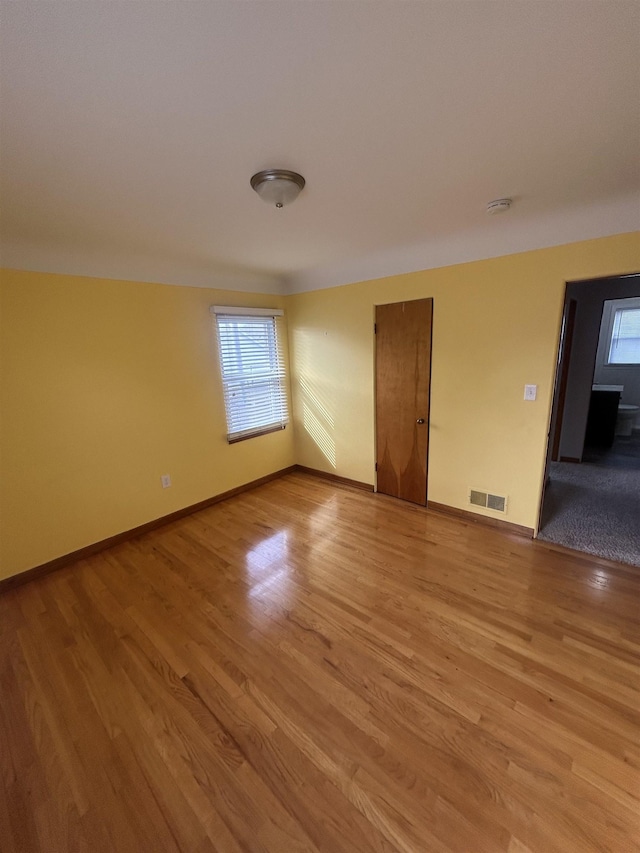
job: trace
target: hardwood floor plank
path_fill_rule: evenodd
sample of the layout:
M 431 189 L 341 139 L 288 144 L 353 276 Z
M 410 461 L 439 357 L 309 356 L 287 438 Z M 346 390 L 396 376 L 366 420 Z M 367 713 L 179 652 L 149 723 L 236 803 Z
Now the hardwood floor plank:
M 640 846 L 640 570 L 552 550 L 540 543 L 295 472 L 4 593 L 0 600 L 0 848 L 5 851 L 183 853 L 624 853 Z
M 36 817 L 31 805 L 31 798 L 40 803 L 48 802 L 49 798 L 43 779 L 37 777 L 39 773 L 37 753 L 29 733 L 25 710 L 21 703 L 21 688 L 10 665 L 6 665 L 0 675 L 0 693 L 2 697 L 0 727 L 0 759 L 2 763 L 2 792 L 5 805 L 3 809 L 2 842 L 7 848 L 19 851 L 39 848 Z M 32 789 L 32 778 L 35 784 Z
M 212 686 L 205 672 L 197 671 L 187 677 L 189 683 L 227 728 L 234 731 L 243 752 L 252 766 L 264 778 L 280 801 L 305 828 L 319 850 L 335 851 L 359 849 L 366 853 L 370 851 L 387 851 L 391 849 L 376 837 L 370 838 L 369 827 L 356 810 L 348 807 L 337 791 L 303 754 L 266 715 L 260 712 L 264 720 L 270 720 L 266 729 L 262 720 L 256 725 L 256 706 L 245 693 L 237 700 Z

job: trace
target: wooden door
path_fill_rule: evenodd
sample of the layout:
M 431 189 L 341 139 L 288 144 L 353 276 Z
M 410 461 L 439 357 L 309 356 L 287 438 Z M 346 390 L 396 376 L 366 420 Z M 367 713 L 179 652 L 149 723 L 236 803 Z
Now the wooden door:
M 426 506 L 427 494 L 427 460 L 428 456 L 432 318 L 433 299 L 423 299 L 376 306 L 376 414 L 377 490 L 383 493 Z

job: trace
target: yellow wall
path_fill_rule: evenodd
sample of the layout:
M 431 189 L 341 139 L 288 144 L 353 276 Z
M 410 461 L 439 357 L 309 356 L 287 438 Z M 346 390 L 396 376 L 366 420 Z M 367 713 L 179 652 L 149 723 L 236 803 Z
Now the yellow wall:
M 374 305 L 426 297 L 434 297 L 433 344 L 428 499 L 467 510 L 469 487 L 508 496 L 508 515 L 477 511 L 535 529 L 537 522 L 565 281 L 640 271 L 640 235 L 628 234 L 300 294 L 287 298 L 295 417 L 296 462 L 369 483 L 374 483 L 374 346 L 373 325 Z M 538 384 L 537 402 L 523 401 L 524 383 Z
M 433 355 L 429 469 L 429 500 L 468 509 L 467 491 L 470 486 L 509 496 L 507 520 L 531 527 L 536 526 L 562 303 L 565 281 L 640 271 L 640 235 L 631 234 L 284 297 L 6 270 L 0 280 L 0 580 L 295 463 L 374 483 L 374 304 L 425 297 L 434 297 Z M 223 401 L 209 304 L 286 307 L 292 363 L 295 428 L 229 446 L 226 441 Z M 524 383 L 539 385 L 536 403 L 522 401 Z M 169 472 L 174 485 L 163 491 L 159 475 Z
M 0 283 L 1 410 L 0 579 L 27 569 L 293 464 L 292 428 L 228 446 L 223 401 L 209 305 L 222 304 L 283 307 L 283 297 L 4 270 Z M 173 486 L 162 490 L 159 476 L 169 472 Z

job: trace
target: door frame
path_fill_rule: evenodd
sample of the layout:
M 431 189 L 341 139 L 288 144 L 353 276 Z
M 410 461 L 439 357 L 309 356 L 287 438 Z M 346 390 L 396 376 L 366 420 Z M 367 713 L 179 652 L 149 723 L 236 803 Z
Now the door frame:
M 565 307 L 563 313 L 558 354 L 556 381 L 558 388 L 557 399 L 556 395 L 556 386 L 554 382 L 554 389 L 551 424 L 553 428 L 553 434 L 550 461 L 557 461 L 560 457 L 560 444 L 566 398 L 566 394 L 572 354 L 572 348 L 577 308 L 577 300 L 572 298 L 567 301 L 566 293 L 567 289 L 565 284 Z M 553 421 L 553 413 L 555 413 L 555 425 Z
M 559 404 L 562 363 L 564 355 L 564 348 L 567 344 L 567 338 L 565 334 L 565 324 L 569 308 L 568 289 L 570 285 L 587 285 L 607 282 L 619 282 L 626 279 L 634 279 L 640 277 L 640 272 L 625 273 L 597 276 L 587 279 L 581 279 L 564 282 L 563 308 L 558 331 L 556 365 L 547 432 L 547 441 L 545 447 L 545 461 L 543 477 L 541 487 L 537 523 L 534 534 L 534 539 L 538 535 L 541 525 L 546 487 L 548 480 L 551 458 L 554 447 L 552 443 L 555 437 L 551 435 L 552 426 L 559 427 L 554 418 Z M 622 296 L 604 296 L 602 306 L 607 299 L 626 298 Z M 597 343 L 593 355 L 593 368 L 595 369 L 597 353 Z M 563 400 L 563 407 L 566 399 L 566 387 L 565 389 L 565 400 Z M 563 461 L 563 457 L 559 455 L 559 461 Z M 568 383 L 568 364 L 567 366 L 567 385 Z M 580 461 L 578 460 L 564 460 L 568 461 Z
M 568 282 L 564 282 L 563 309 L 560 322 L 555 371 L 547 437 L 545 448 L 545 461 L 536 528 L 534 534 L 535 538 L 541 527 L 546 488 L 548 483 L 550 462 L 555 460 L 559 453 L 559 449 L 571 354 L 570 350 L 572 345 L 577 307 L 577 300 L 567 300 Z M 569 317 L 570 311 L 572 315 L 569 335 Z

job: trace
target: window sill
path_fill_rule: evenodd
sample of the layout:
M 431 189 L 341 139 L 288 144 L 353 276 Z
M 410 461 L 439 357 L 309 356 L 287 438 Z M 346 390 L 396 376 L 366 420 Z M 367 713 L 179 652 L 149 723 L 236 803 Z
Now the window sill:
M 269 427 L 250 433 L 232 437 L 228 437 L 227 440 L 230 445 L 270 433 L 283 431 L 286 427 L 286 425 L 282 425 L 278 425 Z

